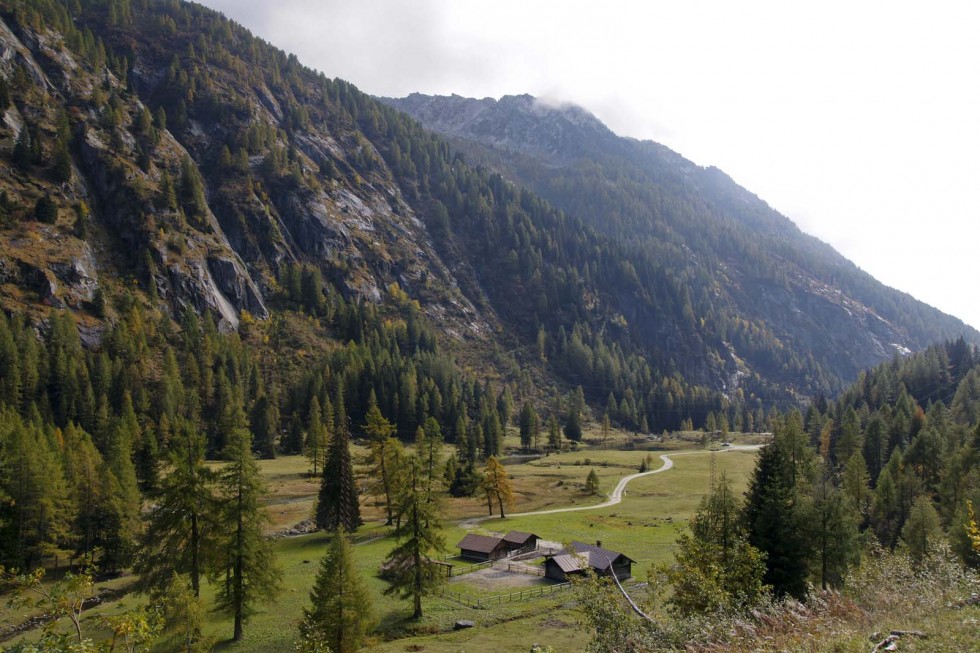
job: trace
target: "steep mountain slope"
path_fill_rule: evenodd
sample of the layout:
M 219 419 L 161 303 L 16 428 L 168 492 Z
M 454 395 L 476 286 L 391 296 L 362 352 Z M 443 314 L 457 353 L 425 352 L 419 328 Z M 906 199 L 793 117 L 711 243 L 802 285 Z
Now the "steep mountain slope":
M 29 310 L 36 303 L 87 310 L 97 287 L 130 276 L 177 311 L 212 309 L 232 329 L 242 309 L 264 318 L 269 315 L 263 299 L 284 261 L 314 260 L 344 292 L 378 301 L 390 283 L 398 283 L 459 324 L 482 328 L 430 246 L 422 225 L 402 198 L 375 151 L 329 95 L 340 88 L 308 73 L 300 80 L 300 66 L 204 8 L 161 3 L 137 12 L 127 1 L 79 6 L 72 16 L 62 3 L 47 3 L 47 13 L 27 14 L 30 3 L 6 3 L 0 38 L 4 56 L 0 66 L 8 88 L 0 143 L 13 164 L 4 182 L 6 244 L 0 250 L 0 280 L 9 284 L 2 298 L 8 310 Z M 43 197 L 55 203 L 51 220 L 33 220 L 35 204 Z M 228 47 L 251 48 L 256 60 L 252 66 L 229 52 Z M 20 158 L 16 150 L 23 141 L 34 154 Z
M 489 166 L 638 253 L 653 258 L 685 280 L 694 311 L 705 330 L 714 334 L 753 369 L 788 383 L 798 383 L 802 369 L 786 362 L 779 352 L 790 349 L 798 356 L 811 356 L 826 378 L 801 385 L 811 390 L 836 390 L 840 379 L 853 379 L 857 372 L 901 352 L 920 349 L 932 342 L 964 335 L 976 343 L 978 332 L 903 293 L 883 286 L 821 241 L 803 234 L 794 224 L 715 168 L 701 168 L 659 144 L 617 137 L 596 118 L 577 106 L 553 106 L 526 95 L 480 100 L 416 95 L 383 101 L 416 117 L 427 127 L 452 138 L 454 145 L 472 161 Z
M 527 396 L 543 381 L 567 391 L 579 385 L 591 406 L 603 405 L 613 421 L 645 431 L 703 423 L 712 412 L 744 426 L 761 424 L 767 409 L 819 392 L 834 392 L 862 366 L 961 332 L 974 341 L 977 333 L 899 293 L 889 292 L 717 172 L 701 170 L 658 145 L 621 140 L 579 108 L 551 109 L 518 97 L 506 116 L 459 99 L 454 121 L 479 128 L 494 147 L 459 142 L 478 163 L 494 163 L 504 174 L 468 165 L 445 140 L 343 81 L 327 79 L 207 8 L 168 0 L 5 0 L 0 3 L 0 160 L 9 172 L 0 179 L 0 307 L 43 322 L 51 306 L 71 308 L 90 344 L 135 301 L 179 315 L 211 311 L 230 330 L 248 316 L 271 317 L 298 307 L 319 317 L 337 294 L 353 307 L 334 310 L 334 315 L 367 315 L 355 306 L 374 303 L 395 334 L 407 313 L 406 343 L 417 341 L 422 318 L 437 330 L 444 345 L 478 369 L 501 372 Z M 411 384 L 421 381 L 407 364 L 408 390 L 385 386 L 385 407 L 407 430 L 428 413 Z M 365 339 L 364 326 L 347 317 L 332 333 L 342 342 Z M 365 406 L 380 368 L 367 368 L 357 401 Z

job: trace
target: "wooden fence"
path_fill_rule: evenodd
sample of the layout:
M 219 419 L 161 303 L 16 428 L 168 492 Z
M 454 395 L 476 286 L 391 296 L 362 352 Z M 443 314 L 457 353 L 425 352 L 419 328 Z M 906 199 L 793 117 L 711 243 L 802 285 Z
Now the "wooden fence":
M 559 584 L 537 587 L 511 593 L 476 599 L 458 592 L 454 592 L 444 589 L 440 591 L 440 596 L 465 606 L 476 609 L 485 609 L 505 603 L 523 601 L 552 595 L 569 589 L 573 586 L 568 582 Z
M 475 563 L 471 565 L 462 566 L 462 567 L 453 566 L 450 576 L 459 576 L 479 570 L 491 567 L 494 563 L 494 561 L 484 561 L 486 562 Z
M 543 566 L 536 566 L 517 562 L 501 561 L 497 561 L 496 567 L 505 569 L 509 572 L 518 573 L 528 575 L 541 576 L 545 576 L 545 570 Z

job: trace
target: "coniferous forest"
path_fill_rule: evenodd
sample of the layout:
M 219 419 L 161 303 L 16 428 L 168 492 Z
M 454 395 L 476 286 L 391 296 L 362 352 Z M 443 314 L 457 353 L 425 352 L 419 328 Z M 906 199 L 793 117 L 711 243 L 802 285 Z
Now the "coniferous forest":
M 379 625 L 352 544 L 371 510 L 394 543 L 380 568 L 389 594 L 407 600 L 416 622 L 443 583 L 447 501 L 475 497 L 503 520 L 524 491 L 507 477 L 508 456 L 605 447 L 612 431 L 631 443 L 698 431 L 706 443 L 719 434 L 772 434 L 760 450 L 743 499 L 725 476 L 716 482 L 674 547 L 675 560 L 649 569 L 664 595 L 650 595 L 647 608 L 664 611 L 666 627 L 628 621 L 613 597 L 585 608 L 596 652 L 685 646 L 708 620 L 767 609 L 874 582 L 872 556 L 911 573 L 928 565 L 958 572 L 956 588 L 976 581 L 980 544 L 973 507 L 980 503 L 980 332 L 879 283 L 714 170 L 697 169 L 701 185 L 683 182 L 693 165 L 653 144 L 581 143 L 574 157 L 542 163 L 535 151 L 496 153 L 459 134 L 439 135 L 399 110 L 312 69 L 208 8 L 178 0 L 0 0 L 0 495 L 0 593 L 74 627 L 48 630 L 10 650 L 99 650 L 210 650 L 205 605 L 230 619 L 233 642 L 247 637 L 249 619 L 284 591 L 260 464 L 302 455 L 319 489 L 310 527 L 330 535 L 318 557 L 310 604 L 297 619 L 295 639 L 307 651 L 356 651 Z M 133 609 L 82 631 L 96 582 L 128 577 Z M 602 494 L 593 468 L 584 493 Z

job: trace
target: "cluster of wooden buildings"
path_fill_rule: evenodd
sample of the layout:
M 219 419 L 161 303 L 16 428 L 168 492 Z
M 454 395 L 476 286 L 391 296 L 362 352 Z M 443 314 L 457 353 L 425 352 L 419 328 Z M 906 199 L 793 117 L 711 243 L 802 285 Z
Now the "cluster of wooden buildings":
M 611 577 L 614 573 L 618 579 L 622 580 L 630 577 L 633 560 L 624 554 L 603 548 L 600 541 L 593 545 L 573 541 L 570 546 L 558 552 L 545 555 L 545 577 L 564 582 L 571 575 L 583 574 L 589 567 L 598 575 Z M 512 531 L 502 536 L 467 534 L 457 545 L 461 558 L 482 561 L 492 561 L 537 550 L 540 539 L 536 534 Z

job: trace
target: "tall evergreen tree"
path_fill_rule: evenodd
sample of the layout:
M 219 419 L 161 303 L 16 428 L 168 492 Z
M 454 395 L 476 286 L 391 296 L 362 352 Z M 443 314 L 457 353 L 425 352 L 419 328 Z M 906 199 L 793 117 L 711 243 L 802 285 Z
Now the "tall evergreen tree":
M 774 441 L 760 452 L 749 486 L 744 517 L 750 543 L 766 555 L 766 572 L 764 580 L 779 595 L 787 594 L 799 598 L 805 596 L 813 543 L 810 537 L 809 482 L 805 472 L 812 468 L 814 454 L 807 445 L 800 415 L 795 410 L 775 432 Z
M 538 416 L 530 401 L 524 403 L 519 416 L 520 442 L 522 447 L 525 451 L 529 450 L 532 446 L 537 447 L 537 441 L 540 429 L 539 420 Z
M 399 499 L 397 513 L 400 519 L 394 533 L 399 545 L 389 553 L 386 564 L 391 570 L 391 585 L 384 593 L 397 594 L 402 598 L 413 598 L 413 618 L 422 618 L 422 597 L 431 593 L 446 581 L 444 569 L 431 561 L 430 556 L 445 552 L 445 542 L 442 534 L 437 503 L 428 501 L 420 460 L 413 456 L 409 462 L 406 477 L 407 481 Z
M 327 551 L 321 560 L 310 595 L 311 607 L 303 610 L 303 619 L 300 625 L 301 645 L 306 650 L 313 651 L 328 650 L 332 653 L 352 653 L 360 648 L 373 621 L 373 613 L 371 596 L 356 568 L 352 549 L 344 532 L 340 529 L 331 534 Z
M 169 457 L 170 469 L 154 498 L 153 506 L 146 517 L 146 526 L 134 569 L 140 577 L 140 584 L 143 589 L 158 592 L 163 591 L 172 582 L 174 573 L 188 576 L 195 597 L 200 597 L 200 580 L 207 572 L 217 553 L 216 542 L 219 536 L 218 524 L 214 520 L 218 505 L 214 484 L 216 476 L 205 463 L 204 454 L 205 444 L 204 439 L 191 424 L 182 421 L 178 426 L 171 442 Z
M 355 530 L 363 523 L 361 519 L 357 485 L 354 477 L 353 466 L 350 451 L 350 434 L 346 424 L 338 423 L 327 450 L 323 476 L 319 492 L 316 511 L 316 525 L 319 529 L 335 531 L 340 528 L 351 532 Z M 338 390 L 337 406 L 343 406 L 343 399 Z
M 321 471 L 328 444 L 328 434 L 318 398 L 314 396 L 311 401 L 307 419 L 306 437 L 304 444 L 304 452 L 312 467 L 312 474 L 315 478 L 320 470 Z
M 696 513 L 691 520 L 691 534 L 682 534 L 678 540 L 674 563 L 654 568 L 666 578 L 672 589 L 669 605 L 682 615 L 716 612 L 720 610 L 741 610 L 751 607 L 763 597 L 766 591 L 763 579 L 766 569 L 763 553 L 749 543 L 739 517 L 742 507 L 733 492 L 729 481 L 723 473 L 718 482 L 702 500 Z
M 859 535 L 859 512 L 857 506 L 845 492 L 833 486 L 828 461 L 820 480 L 814 487 L 814 498 L 812 527 L 814 546 L 814 570 L 822 589 L 841 586 L 850 568 L 858 562 L 860 556 Z M 855 453 L 856 458 L 861 454 Z
M 38 425 L 26 423 L 12 411 L 6 410 L 0 413 L 0 440 L 5 458 L 3 465 L 4 477 L 0 479 L 0 487 L 9 498 L 0 517 L 5 527 L 0 534 L 0 561 L 16 568 L 32 571 L 45 557 L 55 554 L 67 544 L 70 523 L 71 509 L 69 494 L 58 455 L 54 449 L 52 439 Z
M 218 609 L 231 614 L 234 620 L 233 641 L 242 639 L 244 623 L 253 612 L 257 603 L 274 597 L 279 591 L 281 573 L 270 541 L 263 536 L 262 527 L 269 519 L 260 502 L 265 491 L 252 450 L 250 432 L 244 428 L 237 428 L 226 436 L 227 445 L 225 451 L 228 462 L 219 475 L 221 532 L 222 536 L 217 545 L 217 562 L 213 575 L 214 580 L 223 577 L 224 582 L 219 584 L 216 599 Z
M 88 434 L 70 423 L 64 433 L 65 469 L 75 509 L 72 532 L 74 539 L 74 550 L 77 555 L 81 555 L 83 564 L 91 564 L 95 562 L 94 557 L 104 516 L 106 495 L 102 475 L 103 460 Z
M 416 455 L 420 458 L 427 489 L 427 500 L 431 501 L 434 494 L 440 490 L 441 481 L 439 471 L 442 464 L 441 455 L 443 440 L 440 424 L 433 417 L 429 417 L 417 431 L 416 444 Z
M 386 524 L 390 526 L 393 522 L 395 495 L 395 477 L 398 471 L 391 468 L 391 449 L 397 445 L 392 436 L 396 430 L 395 426 L 385 419 L 378 406 L 373 389 L 369 399 L 369 406 L 365 419 L 364 431 L 370 441 L 370 455 L 368 460 L 372 467 L 372 474 L 376 481 L 378 490 L 377 495 L 381 496 L 385 504 L 386 518 Z

